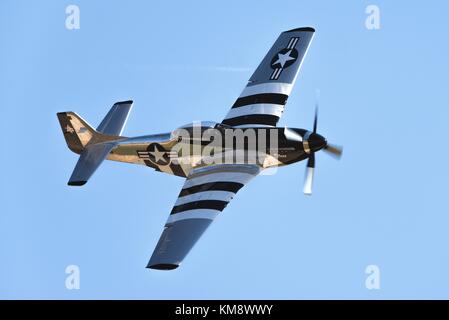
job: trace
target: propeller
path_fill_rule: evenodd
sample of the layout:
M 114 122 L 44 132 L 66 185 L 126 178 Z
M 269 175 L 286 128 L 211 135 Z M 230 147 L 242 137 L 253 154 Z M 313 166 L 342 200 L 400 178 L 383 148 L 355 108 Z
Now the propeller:
M 317 133 L 319 102 L 318 104 L 319 96 L 319 92 L 317 89 L 316 93 L 315 108 L 315 112 L 312 132 L 307 132 L 304 138 L 304 142 L 307 146 L 309 155 L 307 163 L 305 179 L 303 191 L 305 195 L 311 195 L 312 193 L 315 165 L 315 151 L 311 148 L 308 140 L 311 135 Z M 328 154 L 332 156 L 337 159 L 340 159 L 342 154 L 343 148 L 340 146 L 330 144 L 325 141 L 325 145 L 322 149 Z
M 315 163 L 315 154 L 313 151 L 309 156 L 307 164 L 306 171 L 304 186 L 303 191 L 305 195 L 311 195 L 312 193 L 313 179 L 314 175 Z
M 342 147 L 337 145 L 331 144 L 327 144 L 327 146 L 322 150 L 324 151 L 328 154 L 332 156 L 337 159 L 340 159 L 342 155 L 343 149 Z
M 313 126 L 313 133 L 316 133 L 317 131 L 318 112 L 319 106 L 319 99 L 320 91 L 318 90 L 316 90 L 315 101 L 315 110 Z

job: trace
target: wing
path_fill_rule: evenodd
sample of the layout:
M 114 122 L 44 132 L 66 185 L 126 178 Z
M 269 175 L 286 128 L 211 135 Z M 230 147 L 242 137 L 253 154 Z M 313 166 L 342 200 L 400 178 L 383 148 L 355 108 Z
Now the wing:
M 163 270 L 169 270 L 177 268 L 194 245 L 214 219 L 227 205 L 237 192 L 247 183 L 261 171 L 257 165 L 225 165 L 221 164 L 193 170 L 187 178 L 167 221 L 162 234 L 147 266 L 149 268 Z
M 267 54 L 250 79 L 247 85 L 226 116 L 222 123 L 225 124 L 238 127 L 253 126 L 275 126 L 282 115 L 286 103 L 296 79 L 298 73 L 315 31 L 313 28 L 307 27 L 290 30 L 282 33 Z

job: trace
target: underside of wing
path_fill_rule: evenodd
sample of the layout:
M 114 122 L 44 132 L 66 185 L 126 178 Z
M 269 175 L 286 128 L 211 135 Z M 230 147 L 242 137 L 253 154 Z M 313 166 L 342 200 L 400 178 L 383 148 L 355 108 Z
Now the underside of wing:
M 177 268 L 197 241 L 219 213 L 223 210 L 238 191 L 260 172 L 259 167 L 254 165 L 214 165 L 193 170 L 187 178 L 167 221 L 162 234 L 147 266 L 149 268 L 163 270 L 169 270 Z
M 259 126 L 276 126 L 284 110 L 284 108 L 300 69 L 301 64 L 305 56 L 314 34 L 315 30 L 309 27 L 290 30 L 282 33 L 262 61 L 250 79 L 247 85 L 226 116 L 222 123 L 236 127 Z

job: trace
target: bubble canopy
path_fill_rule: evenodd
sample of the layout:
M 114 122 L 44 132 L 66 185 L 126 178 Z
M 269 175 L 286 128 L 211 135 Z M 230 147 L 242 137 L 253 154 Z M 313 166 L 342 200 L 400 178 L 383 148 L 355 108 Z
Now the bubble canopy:
M 184 125 L 178 128 L 179 129 L 187 129 L 196 127 L 207 128 L 215 128 L 219 123 L 211 121 L 196 121 Z

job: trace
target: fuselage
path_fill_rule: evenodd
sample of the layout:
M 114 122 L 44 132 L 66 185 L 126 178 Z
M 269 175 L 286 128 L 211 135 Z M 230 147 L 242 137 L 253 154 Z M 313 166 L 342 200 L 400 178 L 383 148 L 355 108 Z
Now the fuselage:
M 310 132 L 304 129 L 272 127 L 258 127 L 238 128 L 214 123 L 204 122 L 183 126 L 170 133 L 151 135 L 129 138 L 122 138 L 106 158 L 110 160 L 145 165 L 156 170 L 179 176 L 186 177 L 192 169 L 221 163 L 234 164 L 255 164 L 262 168 L 282 166 L 297 162 L 308 158 L 311 150 L 316 151 L 325 146 L 325 139 L 319 135 Z

